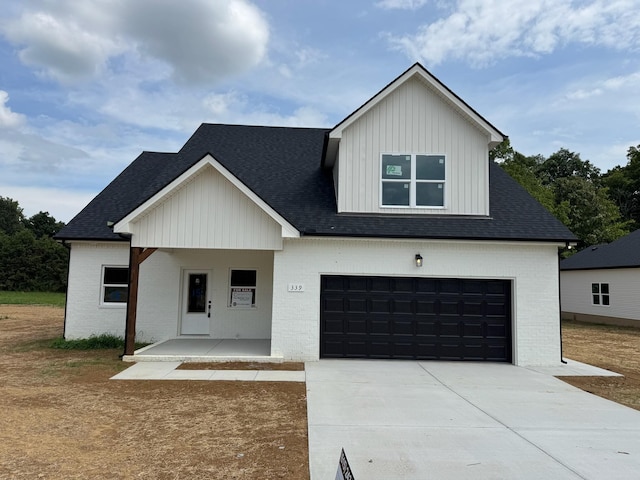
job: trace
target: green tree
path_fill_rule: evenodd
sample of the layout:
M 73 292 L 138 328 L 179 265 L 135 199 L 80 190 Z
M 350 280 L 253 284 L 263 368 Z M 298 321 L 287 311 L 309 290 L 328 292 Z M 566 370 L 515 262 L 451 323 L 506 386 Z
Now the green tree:
M 24 220 L 23 210 L 19 206 L 18 202 L 8 197 L 4 197 L 0 196 L 0 232 L 10 235 L 14 234 L 22 228 L 22 224 Z
M 600 170 L 587 160 L 583 161 L 578 153 L 572 152 L 564 148 L 562 148 L 551 155 L 543 162 L 538 166 L 537 173 L 544 184 L 552 184 L 561 178 L 579 177 L 592 182 L 598 182 L 600 178 Z
M 551 213 L 555 213 L 555 201 L 552 189 L 548 186 L 543 184 L 536 172 L 540 161 L 539 157 L 526 157 L 516 151 L 512 158 L 502 163 L 502 168 L 523 187 Z
M 620 210 L 623 218 L 633 221 L 632 225 L 633 229 L 640 228 L 640 144 L 636 147 L 629 147 L 627 154 L 627 165 L 623 167 L 617 166 L 607 172 L 603 177 L 602 182 L 608 189 L 612 200 L 616 203 Z
M 68 255 L 67 249 L 49 237 L 36 238 L 31 230 L 23 229 L 10 236 L 0 232 L 0 290 L 19 291 L 64 291 L 66 287 Z
M 555 210 L 556 216 L 580 239 L 583 247 L 611 242 L 624 235 L 629 234 L 629 222 L 624 221 L 616 204 L 610 199 L 606 188 L 599 188 L 587 179 L 580 176 L 558 178 L 554 184 Z
M 609 196 L 609 190 L 603 187 L 599 169 L 587 161 L 583 161 L 578 154 L 563 148 L 546 159 L 540 155 L 526 157 L 518 152 L 510 152 L 507 145 L 501 145 L 494 155 L 497 161 L 502 158 L 501 166 L 535 198 L 572 231 L 580 240 L 581 247 L 610 242 L 629 232 L 630 224 L 621 214 L 617 204 Z
M 42 211 L 23 221 L 25 227 L 33 232 L 36 238 L 47 237 L 52 237 L 64 226 L 64 222 L 59 222 L 47 212 L 42 212 Z

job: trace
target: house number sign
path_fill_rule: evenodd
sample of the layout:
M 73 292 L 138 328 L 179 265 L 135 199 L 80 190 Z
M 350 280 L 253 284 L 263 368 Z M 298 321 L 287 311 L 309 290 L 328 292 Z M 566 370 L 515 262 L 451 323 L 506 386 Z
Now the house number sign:
M 289 283 L 288 286 L 288 292 L 304 292 L 304 284 L 298 283 Z

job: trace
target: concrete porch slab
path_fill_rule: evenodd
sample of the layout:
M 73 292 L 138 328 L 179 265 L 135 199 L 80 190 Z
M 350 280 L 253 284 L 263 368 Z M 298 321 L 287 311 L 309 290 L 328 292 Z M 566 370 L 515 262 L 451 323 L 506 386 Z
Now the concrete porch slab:
M 283 361 L 282 357 L 271 356 L 271 341 L 267 339 L 218 339 L 195 337 L 183 337 L 163 341 L 150 345 L 135 351 L 134 355 L 123 356 L 123 361 L 132 362 L 217 362 L 240 361 L 265 362 L 275 362 L 279 363 Z

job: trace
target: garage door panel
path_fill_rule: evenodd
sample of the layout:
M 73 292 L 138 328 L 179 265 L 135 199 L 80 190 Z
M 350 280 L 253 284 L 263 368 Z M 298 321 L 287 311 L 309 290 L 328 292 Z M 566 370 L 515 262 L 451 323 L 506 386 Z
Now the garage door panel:
M 368 323 L 369 327 L 369 332 L 373 334 L 390 334 L 392 331 L 392 321 L 388 318 L 371 318 Z
M 475 360 L 511 361 L 510 302 L 511 282 L 500 280 L 437 279 L 430 278 L 388 277 L 323 276 L 321 283 L 321 357 Z
M 393 323 L 393 335 L 409 335 L 414 336 L 414 321 L 410 320 L 403 321 L 399 320 L 395 320 Z
M 367 300 L 363 298 L 351 298 L 347 300 L 346 306 L 348 313 L 367 313 Z
M 351 292 L 364 292 L 368 291 L 368 282 L 366 277 L 347 277 L 345 290 Z
M 345 309 L 344 300 L 342 297 L 332 297 L 326 296 L 322 301 L 322 307 L 325 312 L 330 313 L 330 312 L 343 313 Z
M 370 313 L 375 314 L 382 313 L 387 314 L 391 314 L 391 300 L 387 298 L 374 298 L 369 301 L 370 309 Z
M 393 286 L 392 292 L 397 293 L 414 293 L 415 289 L 414 284 L 414 279 L 410 278 L 393 278 L 392 282 Z
M 365 335 L 368 330 L 367 321 L 364 317 L 362 318 L 350 318 L 346 319 L 346 334 L 361 334 Z
M 433 279 L 417 278 L 415 281 L 415 289 L 416 293 L 425 294 L 437 294 L 437 280 Z
M 382 293 L 387 294 L 392 291 L 391 278 L 385 277 L 369 277 L 370 285 L 370 292 L 378 292 Z
M 425 300 L 418 298 L 420 299 L 416 299 L 415 304 L 416 314 L 422 315 L 423 314 L 434 314 L 436 311 L 436 304 L 435 300 Z
M 459 315 L 459 305 L 457 301 L 451 301 L 441 300 L 437 306 L 439 307 L 439 315 Z
M 438 336 L 440 332 L 440 323 L 433 318 L 429 319 L 428 321 L 421 317 L 420 321 L 416 321 L 416 335 L 421 336 Z
M 412 314 L 414 310 L 413 303 L 411 299 L 396 299 L 392 301 L 393 307 L 393 312 L 396 314 L 408 314 L 408 315 Z

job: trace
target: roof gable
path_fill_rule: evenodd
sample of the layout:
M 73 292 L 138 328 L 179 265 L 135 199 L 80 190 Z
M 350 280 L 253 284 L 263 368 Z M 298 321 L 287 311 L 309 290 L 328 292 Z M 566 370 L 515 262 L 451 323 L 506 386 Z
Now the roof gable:
M 250 202 L 281 226 L 282 232 L 282 237 L 299 237 L 298 231 L 277 212 L 234 176 L 222 165 L 208 153 L 203 158 L 165 186 L 116 223 L 113 229 L 114 233 L 132 233 L 135 229 L 134 224 L 138 223 L 143 217 L 147 216 L 154 210 L 190 182 L 200 175 L 208 168 L 212 168 L 237 189 L 246 200 L 238 199 L 239 202 L 246 203 Z M 207 188 L 206 184 L 203 188 Z
M 330 167 L 335 163 L 337 144 L 342 136 L 343 131 L 359 120 L 396 90 L 404 85 L 412 79 L 417 79 L 428 89 L 448 104 L 451 108 L 476 127 L 487 135 L 489 147 L 490 149 L 502 142 L 507 137 L 465 102 L 419 63 L 416 63 L 391 82 L 364 104 L 334 127 L 329 133 L 329 141 L 327 154 L 323 160 L 323 165 Z

